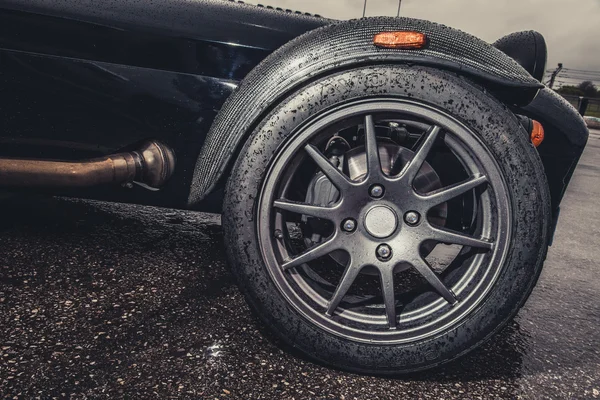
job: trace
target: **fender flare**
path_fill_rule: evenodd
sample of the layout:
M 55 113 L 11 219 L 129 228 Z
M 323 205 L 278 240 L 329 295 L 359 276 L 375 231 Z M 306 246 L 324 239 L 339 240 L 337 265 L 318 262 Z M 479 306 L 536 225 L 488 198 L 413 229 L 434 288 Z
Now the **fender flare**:
M 199 155 L 194 171 L 187 205 L 193 207 L 212 191 L 255 126 L 283 97 L 309 81 L 330 73 L 363 65 L 408 63 L 433 66 L 471 77 L 493 90 L 497 88 L 500 98 L 514 104 L 518 98 L 526 105 L 533 99 L 542 85 L 514 60 L 491 45 L 467 33 L 429 21 L 407 18 L 378 17 L 339 22 L 316 29 L 298 37 L 275 51 L 245 77 L 235 92 L 229 97 L 214 121 Z M 375 47 L 372 42 L 374 35 L 381 31 L 417 31 L 427 34 L 428 44 L 425 49 L 413 50 L 383 49 Z M 374 80 L 373 85 L 383 84 Z
M 526 106 L 516 110 L 517 114 L 524 115 L 541 123 L 545 131 L 545 138 L 543 143 L 537 148 L 542 160 L 549 184 L 553 211 L 556 217 L 562 199 L 576 167 L 588 141 L 589 131 L 583 118 L 575 108 L 561 96 L 549 88 L 543 88 L 532 102 Z

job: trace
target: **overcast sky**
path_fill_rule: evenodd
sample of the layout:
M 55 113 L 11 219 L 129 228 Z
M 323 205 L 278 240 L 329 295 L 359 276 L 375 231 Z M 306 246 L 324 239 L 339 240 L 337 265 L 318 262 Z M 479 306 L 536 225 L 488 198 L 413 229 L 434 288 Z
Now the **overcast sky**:
M 548 68 L 555 68 L 558 62 L 562 62 L 566 68 L 600 71 L 600 0 L 402 0 L 401 15 L 434 21 L 457 28 L 475 35 L 491 43 L 506 34 L 521 30 L 535 29 L 546 37 L 549 49 Z M 314 13 L 337 19 L 348 19 L 362 16 L 364 0 L 250 0 L 249 3 L 258 3 Z M 396 15 L 399 0 L 368 0 L 366 16 L 385 15 Z

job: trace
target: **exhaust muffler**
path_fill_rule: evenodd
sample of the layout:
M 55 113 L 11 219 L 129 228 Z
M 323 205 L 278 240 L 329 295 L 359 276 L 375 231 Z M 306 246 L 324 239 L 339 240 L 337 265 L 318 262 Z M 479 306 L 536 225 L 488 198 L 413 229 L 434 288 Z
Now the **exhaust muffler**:
M 135 181 L 156 188 L 162 187 L 172 175 L 175 167 L 175 155 L 169 147 L 157 141 L 147 141 L 136 151 L 115 154 L 93 159 L 77 161 L 63 161 L 30 159 L 0 158 L 0 185 L 14 187 L 69 188 L 82 188 L 110 184 L 125 184 Z

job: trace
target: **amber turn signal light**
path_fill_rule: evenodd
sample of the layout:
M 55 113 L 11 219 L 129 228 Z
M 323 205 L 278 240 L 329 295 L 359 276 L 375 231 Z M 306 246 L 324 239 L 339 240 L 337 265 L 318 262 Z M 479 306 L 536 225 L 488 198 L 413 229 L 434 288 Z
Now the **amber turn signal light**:
M 382 32 L 375 35 L 373 42 L 375 46 L 383 48 L 402 49 L 423 49 L 427 44 L 427 36 L 423 33 L 412 31 L 397 31 L 393 32 Z
M 544 129 L 540 122 L 536 121 L 537 120 L 532 120 L 533 124 L 533 128 L 531 134 L 531 140 L 534 146 L 537 147 L 542 143 L 545 137 L 545 134 Z

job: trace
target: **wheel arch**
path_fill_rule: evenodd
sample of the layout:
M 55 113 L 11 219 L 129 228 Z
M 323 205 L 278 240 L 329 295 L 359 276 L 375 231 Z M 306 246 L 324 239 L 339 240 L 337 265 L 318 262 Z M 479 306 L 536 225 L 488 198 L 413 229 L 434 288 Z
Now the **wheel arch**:
M 549 88 L 543 88 L 531 103 L 515 111 L 540 122 L 545 129 L 545 138 L 543 143 L 537 148 L 542 160 L 550 189 L 554 218 L 557 219 L 561 202 L 588 140 L 589 131 L 583 118 L 575 108 L 561 96 Z
M 193 207 L 214 189 L 232 163 L 249 134 L 260 120 L 277 105 L 280 100 L 303 85 L 322 76 L 342 70 L 368 65 L 387 64 L 411 64 L 431 66 L 455 72 L 480 82 L 501 100 L 513 105 L 526 105 L 533 99 L 542 85 L 514 60 L 491 45 L 467 33 L 429 21 L 407 18 L 378 17 L 340 22 L 313 30 L 291 41 L 270 55 L 247 76 L 221 109 L 208 134 L 195 166 L 188 199 L 188 206 Z M 372 42 L 373 36 L 378 32 L 412 30 L 425 33 L 429 40 L 427 48 L 420 50 L 377 49 Z M 386 84 L 373 75 L 373 85 Z

